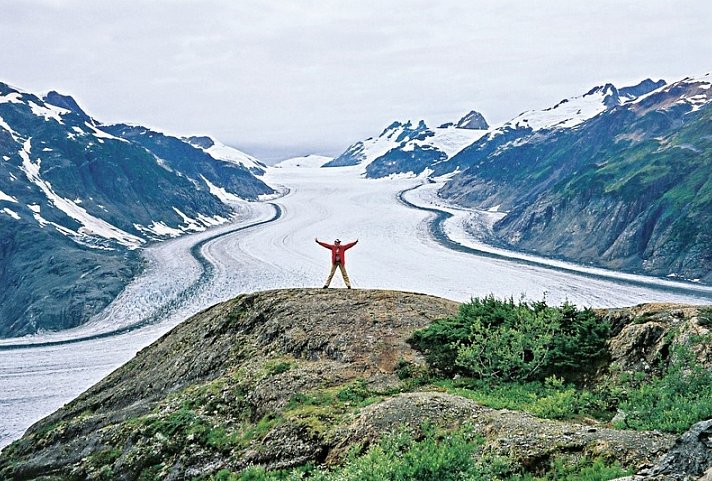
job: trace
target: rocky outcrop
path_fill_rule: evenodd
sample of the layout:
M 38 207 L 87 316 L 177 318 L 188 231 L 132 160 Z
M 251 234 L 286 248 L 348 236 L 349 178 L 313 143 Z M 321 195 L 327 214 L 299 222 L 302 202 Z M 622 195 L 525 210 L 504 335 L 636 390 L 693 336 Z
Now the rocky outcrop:
M 644 433 L 603 428 L 599 426 L 543 420 L 528 414 L 514 411 L 485 408 L 470 400 L 445 393 L 419 392 L 402 394 L 367 408 L 344 430 L 339 445 L 329 453 L 330 459 L 337 459 L 346 454 L 347 449 L 357 443 L 373 442 L 394 426 L 400 426 L 416 432 L 420 430 L 424 421 L 440 426 L 453 427 L 467 425 L 470 430 L 486 438 L 486 446 L 498 454 L 511 457 L 534 472 L 548 465 L 552 458 L 564 455 L 614 458 L 626 465 L 637 466 L 665 451 L 670 447 L 672 440 L 671 436 L 653 432 Z
M 621 370 L 627 372 L 644 372 L 650 374 L 658 373 L 667 366 L 672 351 L 678 346 L 685 345 L 693 351 L 699 363 L 706 367 L 712 368 L 712 346 L 708 343 L 694 341 L 710 334 L 710 326 L 706 324 L 706 316 L 710 315 L 710 307 L 668 304 L 644 304 L 629 308 L 599 310 L 600 315 L 612 325 L 613 335 L 609 343 L 609 355 L 611 363 Z
M 31 427 L 23 438 L 5 449 L 0 458 L 0 479 L 35 479 L 50 473 L 89 479 L 105 467 L 112 470 L 113 480 L 133 480 L 157 464 L 164 463 L 167 479 L 182 479 L 189 473 L 214 472 L 226 466 L 236 470 L 254 463 L 279 468 L 321 459 L 330 444 L 327 435 L 347 409 L 340 402 L 315 416 L 302 406 L 289 406 L 295 396 L 316 393 L 327 398 L 335 392 L 352 392 L 354 381 L 365 382 L 369 389 L 385 390 L 397 387 L 396 365 L 400 359 L 421 364 L 420 356 L 405 341 L 413 330 L 426 326 L 431 320 L 456 313 L 458 303 L 425 295 L 382 291 L 295 289 L 240 296 L 196 315 L 139 353 L 136 357 L 60 410 Z M 220 427 L 221 436 L 206 434 Z
M 0 480 L 55 479 L 104 479 L 121 480 L 152 479 L 181 480 L 214 474 L 224 468 L 236 473 L 254 464 L 270 469 L 287 468 L 308 463 L 340 463 L 354 445 L 364 448 L 387 433 L 405 429 L 417 434 L 426 423 L 445 429 L 464 428 L 480 435 L 491 452 L 507 456 L 526 470 L 537 472 L 556 458 L 606 457 L 634 470 L 651 465 L 675 443 L 673 435 L 617 430 L 596 422 L 563 422 L 540 419 L 526 413 L 486 408 L 473 401 L 432 386 L 409 385 L 399 377 L 404 365 L 417 369 L 425 364 L 420 354 L 406 342 L 413 331 L 457 312 L 458 303 L 426 295 L 380 290 L 289 289 L 243 295 L 206 310 L 185 321 L 72 402 L 31 427 L 24 436 L 0 453 Z M 621 333 L 648 310 L 638 308 L 608 312 Z M 682 312 L 693 315 L 687 307 L 679 306 Z
M 646 467 L 633 476 L 618 479 L 614 481 L 690 481 L 694 480 L 707 481 L 712 480 L 712 419 L 695 424 L 691 429 L 678 439 L 674 446 L 652 467 Z

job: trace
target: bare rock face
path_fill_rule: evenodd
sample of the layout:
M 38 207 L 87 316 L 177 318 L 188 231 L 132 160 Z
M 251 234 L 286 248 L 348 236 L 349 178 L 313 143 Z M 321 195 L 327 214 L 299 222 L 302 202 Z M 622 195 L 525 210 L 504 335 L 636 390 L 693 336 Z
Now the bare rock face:
M 645 304 L 633 307 L 598 311 L 612 324 L 614 334 L 609 344 L 610 361 L 623 371 L 655 373 L 666 366 L 672 349 L 679 345 L 687 345 L 694 349 L 699 362 L 708 367 L 712 367 L 712 347 L 709 343 L 689 342 L 693 338 L 710 334 L 709 326 L 700 321 L 702 314 L 709 308 L 671 304 Z
M 712 480 L 712 420 L 707 420 L 698 423 L 677 440 L 674 446 L 652 467 L 647 467 L 633 476 L 622 478 L 616 481 L 691 481 L 695 480 L 706 481 Z

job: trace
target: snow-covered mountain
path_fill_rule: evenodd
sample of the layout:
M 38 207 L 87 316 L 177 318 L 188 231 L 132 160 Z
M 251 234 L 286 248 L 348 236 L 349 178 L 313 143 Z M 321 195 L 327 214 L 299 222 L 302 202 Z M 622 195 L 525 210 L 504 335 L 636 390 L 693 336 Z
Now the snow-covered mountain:
M 634 87 L 620 89 L 607 85 L 543 111 L 527 112 L 499 127 L 452 158 L 450 162 L 461 169 L 440 191 L 440 195 L 463 205 L 483 209 L 497 207 L 509 213 L 494 225 L 494 235 L 508 247 L 618 269 L 664 276 L 678 276 L 712 282 L 712 183 L 712 78 L 709 74 L 670 83 L 646 81 Z
M 654 81 L 647 79 L 635 86 L 618 89 L 610 83 L 593 88 L 585 94 L 562 100 L 552 107 L 541 110 L 532 110 L 524 112 L 498 128 L 504 130 L 509 128 L 516 129 L 529 129 L 533 131 L 572 128 L 601 113 L 612 108 L 635 100 L 638 96 L 643 95 L 664 85 L 664 80 Z
M 654 81 L 647 79 L 635 85 L 619 89 L 610 83 L 592 88 L 582 95 L 563 99 L 553 106 L 538 110 L 528 110 L 508 121 L 492 127 L 488 132 L 443 163 L 433 166 L 433 175 L 442 175 L 464 170 L 477 163 L 480 159 L 495 156 L 509 148 L 540 140 L 561 131 L 576 129 L 582 124 L 599 115 L 631 102 L 665 85 L 663 80 Z
M 661 80 L 655 82 L 648 79 L 636 85 L 619 89 L 611 84 L 595 87 L 582 95 L 565 99 L 553 106 L 540 110 L 525 111 L 511 120 L 491 128 L 478 111 L 471 111 L 456 122 L 445 123 L 436 128 L 431 128 L 422 121 L 393 122 L 381 134 L 353 144 L 324 167 L 331 167 L 361 165 L 365 176 L 371 178 L 388 176 L 394 174 L 408 174 L 415 175 L 428 174 L 441 175 L 463 170 L 468 166 L 461 154 L 474 146 L 485 149 L 505 147 L 507 143 L 525 142 L 526 138 L 541 132 L 573 128 L 603 112 L 632 101 L 666 84 Z
M 135 249 L 152 241 L 176 236 L 226 222 L 234 212 L 226 201 L 238 198 L 252 199 L 274 191 L 252 174 L 261 165 L 248 156 L 214 141 L 210 148 L 197 147 L 181 139 L 136 126 L 103 125 L 84 112 L 73 98 L 52 92 L 43 97 L 0 83 L 0 282 L 0 336 L 29 333 L 37 330 L 69 327 L 83 321 L 113 298 L 139 267 Z
M 482 114 L 478 112 L 473 110 L 460 119 L 456 124 L 452 122 L 441 125 L 440 128 L 444 128 L 452 126 L 463 129 L 483 130 L 487 130 L 489 127 L 489 125 Z
M 388 126 L 379 136 L 360 141 L 345 149 L 347 150 L 323 167 L 330 167 L 360 165 L 366 177 L 374 178 L 406 173 L 417 175 L 437 164 L 445 162 L 464 148 L 477 140 L 485 134 L 488 130 L 472 128 L 472 126 L 488 126 L 481 115 L 473 110 L 456 123 L 448 123 L 436 128 L 429 128 L 423 120 L 416 122 L 395 122 Z

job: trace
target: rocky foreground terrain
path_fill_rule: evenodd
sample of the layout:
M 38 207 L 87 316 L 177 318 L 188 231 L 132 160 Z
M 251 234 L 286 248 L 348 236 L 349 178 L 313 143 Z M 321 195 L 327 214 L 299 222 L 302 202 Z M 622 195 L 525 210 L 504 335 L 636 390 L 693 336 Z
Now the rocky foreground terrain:
M 458 303 L 421 294 L 376 290 L 289 289 L 242 295 L 193 316 L 66 406 L 31 427 L 23 437 L 0 453 L 0 480 L 145 479 L 199 479 L 225 469 L 236 473 L 254 464 L 275 470 L 309 463 L 339 465 L 355 446 L 366 447 L 386 433 L 406 429 L 416 434 L 427 424 L 447 429 L 465 426 L 484 437 L 486 450 L 511 457 L 526 470 L 534 472 L 554 458 L 603 457 L 639 474 L 630 479 L 673 480 L 709 478 L 712 464 L 712 422 L 700 423 L 679 440 L 671 434 L 616 429 L 598 421 L 565 422 L 541 419 L 525 413 L 487 408 L 466 398 L 432 387 L 407 384 L 399 374 L 403 365 L 423 366 L 423 357 L 406 342 L 413 331 L 458 311 Z M 625 369 L 655 369 L 655 354 L 670 348 L 672 329 L 682 338 L 706 330 L 697 320 L 697 307 L 652 305 L 599 312 L 612 321 L 611 357 Z M 708 362 L 711 354 L 703 349 L 696 354 Z

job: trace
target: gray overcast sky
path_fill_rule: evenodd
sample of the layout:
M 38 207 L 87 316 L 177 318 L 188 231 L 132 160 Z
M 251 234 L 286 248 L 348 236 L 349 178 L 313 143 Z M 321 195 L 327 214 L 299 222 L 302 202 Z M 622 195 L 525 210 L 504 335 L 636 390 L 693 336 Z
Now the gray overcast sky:
M 38 93 L 53 89 L 73 95 L 88 112 L 103 122 L 123 121 L 137 123 L 179 134 L 207 133 L 268 160 L 305 153 L 337 154 L 354 141 L 379 133 L 392 119 L 424 119 L 432 125 L 456 119 L 471 109 L 480 110 L 491 123 L 507 120 L 526 109 L 542 108 L 607 81 L 623 87 L 648 77 L 671 80 L 712 71 L 712 2 L 706 0 L 566 1 L 534 0 L 448 1 L 442 0 L 374 1 L 204 1 L 26 1 L 0 0 L 0 80 Z

